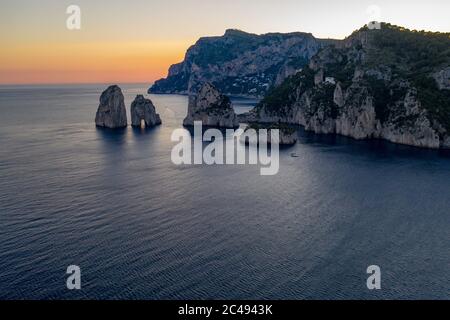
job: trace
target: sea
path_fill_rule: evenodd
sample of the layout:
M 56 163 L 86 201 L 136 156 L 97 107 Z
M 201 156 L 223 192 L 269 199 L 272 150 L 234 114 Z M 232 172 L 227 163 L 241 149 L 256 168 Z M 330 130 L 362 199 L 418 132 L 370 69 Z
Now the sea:
M 446 151 L 418 149 L 377 140 L 361 141 L 334 135 L 315 135 L 298 128 L 298 144 L 280 150 L 280 169 L 276 176 L 262 176 L 258 165 L 176 165 L 171 162 L 172 132 L 181 127 L 187 110 L 188 97 L 180 95 L 147 95 L 148 84 L 121 84 L 128 109 L 136 94 L 144 94 L 152 100 L 161 116 L 164 125 L 153 129 L 137 129 L 111 130 L 96 128 L 94 121 L 100 94 L 108 85 L 0 86 L 0 299 L 119 299 L 168 300 L 177 299 L 450 299 L 450 153 Z M 72 265 L 79 266 L 81 273 L 81 290 L 69 290 L 67 268 Z M 368 289 L 369 266 L 379 266 L 380 289 Z M 232 98 L 238 113 L 250 110 L 258 101 L 242 98 Z

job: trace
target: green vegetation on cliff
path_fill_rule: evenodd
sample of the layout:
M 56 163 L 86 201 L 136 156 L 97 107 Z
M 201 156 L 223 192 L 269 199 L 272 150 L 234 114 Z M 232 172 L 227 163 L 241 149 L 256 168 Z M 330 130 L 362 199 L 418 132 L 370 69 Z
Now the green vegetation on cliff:
M 366 30 L 369 36 L 373 37 L 371 42 L 372 46 L 369 51 L 367 64 L 367 68 L 376 67 L 381 64 L 391 68 L 393 79 L 399 78 L 404 79 L 411 83 L 417 90 L 418 98 L 422 105 L 428 112 L 432 120 L 436 120 L 445 127 L 447 131 L 450 131 L 450 90 L 440 90 L 432 76 L 433 73 L 443 68 L 450 66 L 450 33 L 429 32 L 412 30 L 388 24 L 383 24 L 381 30 Z M 389 95 L 388 91 L 392 91 L 386 84 L 385 91 L 381 96 L 385 97 Z M 383 100 L 377 102 L 378 110 L 382 109 Z M 394 98 L 399 98 L 394 95 Z
M 314 86 L 314 73 L 309 67 L 305 67 L 302 71 L 293 76 L 292 76 L 287 79 L 279 86 L 271 89 L 260 103 L 255 107 L 258 109 L 263 108 L 267 111 L 274 114 L 283 115 L 284 109 L 288 108 L 295 102 L 296 98 L 296 92 L 298 88 L 305 90 Z
M 448 66 L 450 59 L 450 33 L 430 32 L 411 30 L 389 24 L 382 24 L 381 29 L 377 30 L 369 30 L 365 27 L 358 32 L 365 32 L 373 39 L 370 39 L 371 49 L 368 56 L 367 63 L 367 67 L 375 67 L 381 64 L 391 67 L 400 75 L 407 76 L 412 76 L 416 78 L 425 77 L 437 68 L 444 66 Z
M 212 83 L 225 94 L 241 95 L 262 96 L 282 77 L 286 67 L 291 67 L 297 69 L 301 68 L 308 63 L 310 58 L 322 47 L 334 41 L 317 39 L 310 34 L 298 32 L 284 34 L 280 33 L 271 33 L 259 35 L 248 33 L 238 30 L 227 30 L 223 36 L 205 37 L 201 38 L 187 50 L 184 61 L 171 67 L 167 78 L 156 81 L 148 91 L 152 93 L 183 93 L 194 94 L 204 82 Z
M 418 100 L 428 113 L 430 119 L 439 123 L 450 133 L 450 90 L 439 88 L 433 74 L 450 66 L 450 34 L 408 30 L 404 28 L 383 23 L 380 30 L 370 30 L 365 27 L 355 32 L 347 39 L 335 47 L 324 47 L 312 60 L 315 64 L 315 72 L 307 67 L 300 73 L 287 79 L 278 87 L 270 91 L 257 107 L 281 116 L 288 114 L 294 103 L 298 101 L 298 92 L 305 92 L 310 89 L 310 96 L 317 105 L 325 105 L 333 118 L 336 110 L 333 106 L 333 96 L 330 91 L 324 90 L 323 85 L 314 86 L 314 75 L 319 69 L 323 71 L 325 77 L 333 77 L 336 82 L 340 83 L 343 91 L 351 85 L 367 87 L 369 93 L 373 98 L 377 117 L 382 123 L 395 113 L 395 117 L 401 126 L 412 119 L 400 114 L 404 110 L 400 104 L 404 99 L 409 89 L 416 89 Z M 362 76 L 357 76 L 358 71 Z
M 432 119 L 437 121 L 444 126 L 448 133 L 450 130 L 450 90 L 439 90 L 433 78 L 425 77 L 416 81 L 416 85 L 418 89 L 418 97 L 422 104 L 428 111 Z

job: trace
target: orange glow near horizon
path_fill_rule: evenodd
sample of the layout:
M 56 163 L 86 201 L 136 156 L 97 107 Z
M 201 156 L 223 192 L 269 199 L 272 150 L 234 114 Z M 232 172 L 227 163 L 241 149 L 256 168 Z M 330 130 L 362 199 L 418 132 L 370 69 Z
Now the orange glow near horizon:
M 317 0 L 313 1 L 299 0 L 243 0 L 224 1 L 198 0 L 77 0 L 81 15 L 79 30 L 69 30 L 66 25 L 68 5 L 73 5 L 73 0 L 2 0 L 0 10 L 0 84 L 106 83 L 149 83 L 166 76 L 170 65 L 182 61 L 187 49 L 203 36 L 220 36 L 229 28 L 260 34 L 271 32 L 308 32 L 319 38 L 343 39 L 373 19 L 367 11 L 370 6 L 377 5 L 381 11 L 380 20 L 412 29 L 450 32 L 450 20 L 448 16 L 450 1 L 446 0 L 376 0 L 345 0 L 341 1 Z
M 130 83 L 149 83 L 166 76 L 170 65 L 183 60 L 186 50 L 192 42 L 189 40 L 176 42 L 151 42 L 147 43 L 133 42 L 113 43 L 115 42 L 99 43 L 35 43 L 24 45 L 13 45 L 3 47 L 0 53 L 0 84 L 74 83 L 107 83 L 111 82 Z

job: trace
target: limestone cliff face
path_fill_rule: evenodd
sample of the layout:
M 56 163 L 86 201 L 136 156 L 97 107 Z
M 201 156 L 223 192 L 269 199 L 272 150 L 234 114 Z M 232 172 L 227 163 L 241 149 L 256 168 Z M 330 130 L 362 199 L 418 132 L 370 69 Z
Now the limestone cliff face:
M 439 87 L 439 89 L 443 90 L 445 89 L 450 90 L 450 67 L 443 68 L 445 69 L 440 70 L 433 75 Z
M 259 97 L 264 95 L 272 85 L 281 83 L 287 76 L 291 75 L 308 63 L 309 59 L 321 48 L 334 41 L 316 39 L 311 34 L 303 33 L 293 33 L 285 34 L 273 33 L 262 35 L 251 34 L 236 30 L 227 30 L 223 36 L 202 38 L 187 51 L 184 62 L 170 66 L 168 77 L 158 81 L 149 89 L 149 93 L 172 93 L 195 94 L 203 83 L 210 82 L 223 93 L 229 95 L 241 95 Z
M 127 127 L 127 117 L 126 110 L 124 102 L 124 97 L 121 90 L 116 84 L 107 88 L 102 94 L 100 98 L 100 104 L 97 111 L 96 116 L 95 122 L 98 127 L 104 127 L 113 129 Z
M 230 99 L 226 96 L 222 94 L 210 83 L 204 83 L 196 95 L 189 98 L 188 112 L 187 116 L 183 122 L 184 126 L 193 126 L 195 121 L 201 121 L 204 126 L 228 128 L 234 128 L 239 126 L 238 120 L 231 103 Z
M 138 95 L 135 99 L 131 105 L 131 116 L 132 126 L 137 127 L 141 127 L 141 121 L 143 120 L 146 127 L 152 127 L 162 124 L 161 120 L 160 115 L 156 113 L 156 110 L 151 100 L 149 99 L 145 99 L 143 95 Z
M 306 61 L 304 65 L 299 61 L 295 61 L 291 60 L 285 63 L 279 70 L 277 75 L 275 79 L 274 86 L 278 86 L 282 84 L 286 79 L 300 72 L 306 63 Z
M 301 73 L 290 78 L 272 92 L 250 113 L 240 117 L 241 120 L 262 122 L 280 122 L 304 125 L 305 129 L 318 133 L 333 133 L 360 139 L 378 138 L 401 144 L 430 148 L 449 148 L 450 136 L 450 91 L 448 85 L 448 73 L 450 69 L 450 42 L 448 37 L 437 35 L 439 41 L 433 42 L 425 46 L 442 46 L 444 50 L 432 49 L 439 57 L 427 56 L 428 61 L 420 62 L 407 46 L 430 40 L 430 36 L 417 33 L 408 33 L 404 29 L 400 31 L 386 24 L 383 33 L 374 33 L 370 30 L 361 30 L 337 45 L 325 48 L 312 58 L 309 64 Z M 410 67 L 414 64 L 425 65 L 420 69 Z M 403 44 L 403 37 L 410 37 Z M 385 37 L 381 40 L 378 35 Z

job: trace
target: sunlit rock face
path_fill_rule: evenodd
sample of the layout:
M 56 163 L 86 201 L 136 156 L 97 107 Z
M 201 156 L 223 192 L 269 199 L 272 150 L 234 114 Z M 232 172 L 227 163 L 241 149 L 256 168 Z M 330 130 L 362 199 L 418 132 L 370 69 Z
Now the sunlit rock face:
M 198 94 L 189 98 L 188 114 L 183 123 L 186 126 L 193 126 L 195 121 L 201 121 L 204 126 L 228 128 L 235 128 L 239 126 L 238 120 L 231 103 L 230 99 L 226 96 L 222 94 L 210 83 L 205 83 L 199 90 Z
M 145 99 L 143 95 L 138 95 L 132 103 L 131 106 L 131 123 L 133 127 L 140 127 L 144 125 L 149 128 L 162 124 L 161 120 L 160 115 L 156 113 L 156 109 L 151 100 L 149 99 Z
M 114 129 L 127 127 L 127 117 L 123 94 L 119 86 L 114 85 L 107 88 L 102 94 L 100 98 L 100 104 L 97 111 L 95 120 L 96 126 Z

